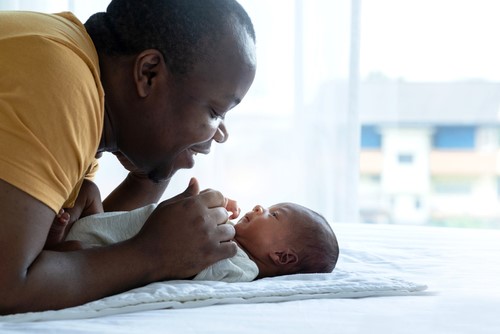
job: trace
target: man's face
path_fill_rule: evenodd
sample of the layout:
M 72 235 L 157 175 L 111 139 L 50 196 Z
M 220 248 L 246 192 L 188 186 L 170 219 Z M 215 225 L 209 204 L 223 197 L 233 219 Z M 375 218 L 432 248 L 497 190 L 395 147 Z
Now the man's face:
M 228 133 L 223 120 L 227 112 L 237 105 L 243 98 L 252 84 L 255 74 L 255 45 L 247 33 L 226 37 L 214 51 L 214 55 L 211 60 L 198 63 L 186 76 L 176 76 L 166 70 L 164 84 L 150 104 L 145 106 L 144 114 L 139 115 L 141 128 L 135 129 L 134 140 L 128 140 L 126 156 L 139 168 L 143 170 L 154 180 L 163 180 L 171 177 L 178 169 L 194 167 L 194 157 L 197 153 L 208 154 L 213 140 L 222 143 L 226 141 Z

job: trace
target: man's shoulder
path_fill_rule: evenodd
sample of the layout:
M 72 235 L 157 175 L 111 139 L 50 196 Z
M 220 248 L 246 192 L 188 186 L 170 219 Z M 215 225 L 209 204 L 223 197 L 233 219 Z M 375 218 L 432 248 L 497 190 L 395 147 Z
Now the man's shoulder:
M 51 67 L 51 71 L 55 69 L 53 65 L 57 65 L 62 69 L 66 64 L 71 65 L 76 61 L 83 61 L 98 77 L 98 56 L 92 41 L 81 22 L 72 14 L 68 12 L 56 14 L 16 11 L 0 12 L 0 47 L 4 50 L 9 50 L 1 55 L 2 62 L 6 65 L 16 65 L 16 61 L 21 64 L 30 61 L 37 62 L 37 69 L 43 71 L 43 67 Z M 66 60 L 61 63 L 61 59 Z

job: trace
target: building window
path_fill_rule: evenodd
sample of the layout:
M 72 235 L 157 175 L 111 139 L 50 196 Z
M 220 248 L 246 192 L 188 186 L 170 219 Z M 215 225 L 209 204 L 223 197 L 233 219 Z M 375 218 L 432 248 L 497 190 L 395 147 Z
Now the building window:
M 438 149 L 474 149 L 475 145 L 475 132 L 476 128 L 473 126 L 437 126 L 435 130 L 433 141 L 433 146 Z
M 413 154 L 405 153 L 401 153 L 399 154 L 398 155 L 398 162 L 401 164 L 412 164 L 414 160 L 414 158 Z
M 377 149 L 381 147 L 381 135 L 376 127 L 371 125 L 363 125 L 361 128 L 361 148 L 370 149 Z

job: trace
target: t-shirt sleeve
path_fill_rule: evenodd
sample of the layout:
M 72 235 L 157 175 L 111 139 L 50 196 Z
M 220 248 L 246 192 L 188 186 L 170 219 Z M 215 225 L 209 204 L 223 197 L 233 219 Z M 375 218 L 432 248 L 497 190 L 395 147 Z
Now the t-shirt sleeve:
M 0 178 L 38 199 L 57 212 L 65 202 L 75 200 L 70 197 L 83 178 L 95 162 L 94 156 L 98 146 L 102 129 L 103 95 L 98 77 L 83 54 L 59 40 L 44 36 L 15 36 L 15 38 L 4 38 L 0 38 L 0 49 L 9 51 L 0 53 Z

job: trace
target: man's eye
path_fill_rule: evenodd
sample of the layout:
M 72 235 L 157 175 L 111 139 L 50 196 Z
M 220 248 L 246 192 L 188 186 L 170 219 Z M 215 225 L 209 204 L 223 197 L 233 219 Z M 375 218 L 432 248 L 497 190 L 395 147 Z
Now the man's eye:
M 271 212 L 270 215 L 276 218 L 277 218 L 278 214 L 277 212 Z

